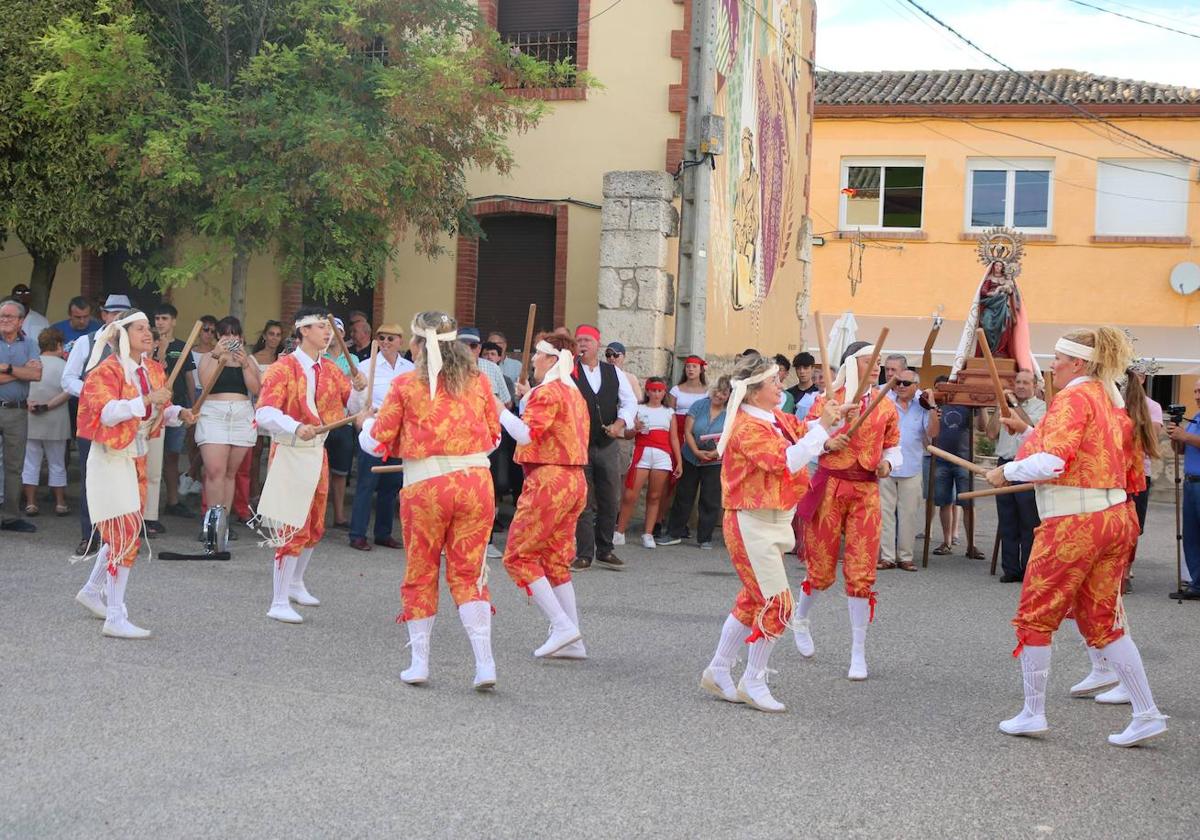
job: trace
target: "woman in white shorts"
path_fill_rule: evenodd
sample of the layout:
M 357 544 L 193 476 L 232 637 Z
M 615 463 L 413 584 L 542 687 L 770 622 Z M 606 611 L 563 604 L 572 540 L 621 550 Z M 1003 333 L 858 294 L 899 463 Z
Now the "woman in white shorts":
M 614 545 L 624 545 L 624 534 L 643 486 L 647 486 L 645 526 L 642 541 L 643 548 L 655 548 L 655 543 L 652 532 L 670 480 L 681 475 L 682 465 L 676 419 L 673 410 L 664 404 L 666 385 L 664 379 L 652 377 L 645 381 L 645 403 L 638 408 L 635 428 L 626 432 L 626 437 L 633 437 L 635 441 L 633 460 L 625 482 L 625 489 L 614 535 Z
M 203 460 L 205 501 L 208 508 L 220 505 L 229 511 L 233 505 L 236 475 L 244 459 L 257 440 L 251 396 L 256 396 L 260 386 L 259 369 L 253 357 L 245 349 L 241 324 L 236 318 L 227 317 L 217 323 L 218 340 L 213 350 L 202 358 L 199 367 L 199 380 L 205 384 L 216 374 L 216 381 L 201 409 L 196 429 L 196 439 Z

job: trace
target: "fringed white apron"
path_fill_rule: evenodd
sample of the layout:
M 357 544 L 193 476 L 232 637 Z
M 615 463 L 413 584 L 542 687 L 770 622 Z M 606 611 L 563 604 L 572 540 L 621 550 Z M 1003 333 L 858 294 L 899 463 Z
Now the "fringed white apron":
M 322 434 L 309 441 L 302 441 L 290 435 L 275 437 L 276 444 L 256 513 L 258 524 L 266 530 L 267 539 L 260 546 L 278 548 L 288 544 L 305 525 L 321 476 L 324 459 L 324 443 L 327 435 Z
M 737 518 L 741 539 L 765 604 L 755 618 L 754 626 L 762 635 L 767 635 L 763 619 L 769 609 L 777 609 L 782 625 L 789 626 L 785 616 L 789 615 L 794 602 L 787 579 L 782 555 L 794 548 L 795 540 L 792 524 L 795 508 L 785 510 L 765 509 L 737 510 Z

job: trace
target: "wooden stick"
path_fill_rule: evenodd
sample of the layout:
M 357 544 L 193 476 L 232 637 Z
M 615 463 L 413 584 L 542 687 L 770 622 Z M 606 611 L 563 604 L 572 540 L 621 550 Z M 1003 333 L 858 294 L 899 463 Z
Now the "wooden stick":
M 925 448 L 926 450 L 937 457 L 962 467 L 975 474 L 984 475 L 988 472 L 987 468 L 977 464 L 934 446 L 930 445 Z
M 883 327 L 876 343 L 872 354 L 869 358 L 869 362 L 867 368 L 868 374 L 874 373 L 883 346 L 889 333 L 889 327 Z M 858 388 L 850 404 L 855 405 L 861 400 L 867 389 L 871 384 L 868 379 L 864 377 L 858 384 Z
M 537 308 L 536 303 L 531 303 L 528 310 L 527 323 L 523 349 L 522 347 L 521 368 L 518 383 L 523 384 L 528 384 L 528 372 L 532 349 L 531 345 L 533 340 Z
M 196 401 L 191 408 L 194 415 L 199 419 L 199 412 L 201 407 L 206 400 L 225 366 L 223 361 L 217 361 L 215 369 L 209 380 L 205 382 L 201 393 Z
M 846 432 L 847 436 L 852 436 L 859 428 L 871 413 L 894 387 L 896 382 L 896 378 L 892 378 L 882 387 L 879 390 L 865 409 Z
M 926 369 L 932 367 L 932 350 L 940 331 L 941 324 L 935 315 L 934 321 L 926 340 L 922 354 L 922 368 Z
M 834 393 L 832 387 L 833 379 L 830 369 L 828 355 L 827 342 L 823 326 L 821 312 L 815 312 L 814 315 L 824 381 L 826 401 L 831 401 L 834 397 Z
M 379 465 L 371 468 L 371 473 L 386 473 L 403 472 L 403 464 L 391 464 L 389 465 Z
M 347 361 L 352 376 L 353 372 L 357 370 L 357 360 L 350 352 L 342 336 L 338 330 L 334 321 L 333 316 L 328 316 L 328 320 L 332 330 L 334 338 L 339 346 L 339 350 Z
M 958 494 L 957 498 L 962 499 L 970 499 L 1011 494 L 1033 490 L 1035 485 L 1030 483 L 1006 485 L 998 488 L 994 487 L 980 490 L 966 492 Z
M 1044 400 L 1048 406 L 1052 400 L 1055 393 L 1053 381 L 1053 373 L 1052 371 L 1048 373 L 1044 372 L 1043 373 Z
M 373 338 L 369 364 L 369 369 L 367 381 L 367 398 L 364 410 L 370 409 L 373 404 L 373 395 L 374 379 L 376 368 L 376 362 L 379 345 L 379 341 Z
M 356 420 L 361 416 L 358 414 L 349 415 L 331 423 L 325 424 L 314 428 L 314 435 L 322 434 L 349 424 Z
M 175 381 L 182 369 L 186 359 L 190 357 L 191 350 L 202 328 L 202 321 L 196 321 L 188 338 L 181 354 L 177 360 L 164 386 L 167 390 L 172 390 Z
M 977 328 L 976 333 L 977 341 L 981 348 L 988 365 L 997 399 L 999 409 L 1002 417 L 1007 418 L 1011 416 L 1011 412 L 999 375 L 998 371 L 984 332 L 982 328 Z

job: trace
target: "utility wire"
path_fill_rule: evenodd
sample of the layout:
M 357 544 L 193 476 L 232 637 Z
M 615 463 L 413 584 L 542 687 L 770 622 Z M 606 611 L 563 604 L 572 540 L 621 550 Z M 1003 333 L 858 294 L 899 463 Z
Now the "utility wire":
M 1091 120 L 1096 121 L 1148 147 L 1167 154 L 1175 158 L 1193 163 L 1200 163 L 1200 159 L 1194 158 L 1153 142 L 1133 132 L 1123 128 L 1091 112 L 1071 101 L 1055 93 L 1035 80 L 996 57 L 979 46 L 913 0 L 903 0 L 984 56 L 1031 84 L 1052 98 Z
M 1079 6 L 1088 8 L 1128 20 L 1200 40 L 1200 35 L 1139 18 L 1116 11 L 1091 4 L 1082 0 L 1069 0 L 1067 1 Z

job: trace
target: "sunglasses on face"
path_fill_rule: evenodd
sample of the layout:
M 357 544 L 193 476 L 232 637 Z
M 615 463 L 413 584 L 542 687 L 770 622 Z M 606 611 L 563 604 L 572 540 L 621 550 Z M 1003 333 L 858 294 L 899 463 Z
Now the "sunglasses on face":
M 907 387 L 915 385 L 915 380 L 897 380 L 896 387 Z
M 382 341 L 399 341 L 401 337 L 396 335 L 384 334 L 380 334 L 376 337 Z
M 205 327 L 200 330 L 204 333 L 208 333 L 211 334 L 215 332 L 215 328 L 213 327 Z
M 616 358 L 623 355 L 614 351 L 606 351 L 605 358 Z

